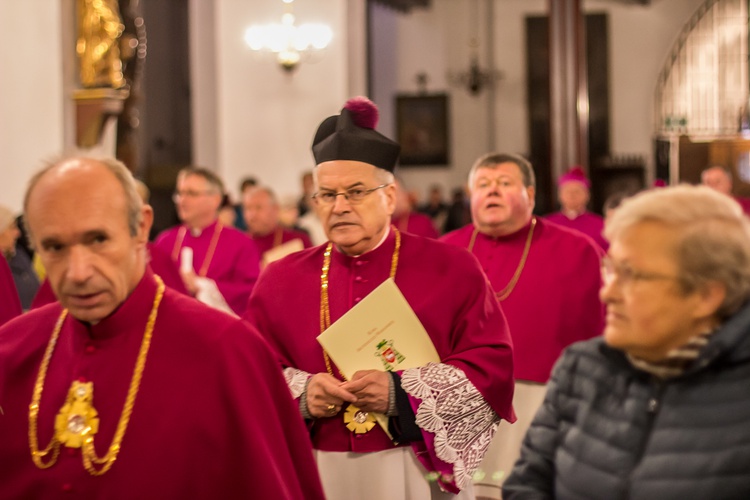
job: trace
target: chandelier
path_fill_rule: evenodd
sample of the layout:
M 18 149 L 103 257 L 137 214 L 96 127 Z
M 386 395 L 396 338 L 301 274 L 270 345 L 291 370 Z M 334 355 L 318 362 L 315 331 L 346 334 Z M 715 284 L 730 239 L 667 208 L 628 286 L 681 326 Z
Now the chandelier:
M 312 23 L 296 25 L 292 5 L 294 0 L 283 0 L 284 8 L 280 23 L 275 23 L 264 25 L 254 25 L 248 28 L 245 33 L 245 41 L 251 50 L 274 54 L 279 65 L 285 70 L 289 72 L 293 71 L 302 60 L 326 48 L 332 39 L 333 33 L 327 25 Z
M 494 84 L 503 78 L 502 72 L 495 70 L 488 70 L 482 69 L 479 63 L 479 59 L 477 55 L 472 55 L 468 69 L 465 71 L 448 73 L 448 81 L 452 84 L 464 88 L 473 96 L 478 96 L 485 88 Z
M 464 71 L 449 71 L 447 77 L 448 81 L 453 85 L 463 87 L 473 96 L 478 96 L 484 89 L 493 85 L 504 77 L 500 71 L 493 69 L 484 69 L 480 66 L 479 57 L 479 52 L 480 46 L 478 33 L 480 32 L 479 15 L 479 0 L 473 0 L 469 14 L 469 31 L 471 34 L 469 41 L 469 49 L 470 57 L 468 69 Z M 492 18 L 491 13 L 487 13 L 487 17 Z

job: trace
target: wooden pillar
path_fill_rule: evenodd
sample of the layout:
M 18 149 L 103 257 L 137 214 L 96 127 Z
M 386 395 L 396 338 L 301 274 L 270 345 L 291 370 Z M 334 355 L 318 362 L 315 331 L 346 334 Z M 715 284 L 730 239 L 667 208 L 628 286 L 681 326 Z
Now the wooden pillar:
M 550 126 L 551 141 L 550 168 L 554 180 L 571 165 L 580 165 L 588 172 L 588 93 L 585 48 L 585 27 L 583 15 L 581 11 L 581 0 L 549 0 L 550 100 L 551 107 Z

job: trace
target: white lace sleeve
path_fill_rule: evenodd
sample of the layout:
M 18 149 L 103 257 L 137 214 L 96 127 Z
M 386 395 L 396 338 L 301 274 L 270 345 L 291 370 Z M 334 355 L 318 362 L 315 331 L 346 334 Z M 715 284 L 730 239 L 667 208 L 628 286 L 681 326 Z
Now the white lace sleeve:
M 296 399 L 300 397 L 304 391 L 307 380 L 312 374 L 292 367 L 288 367 L 283 370 L 284 376 L 293 398 Z
M 451 365 L 439 363 L 431 363 L 425 366 L 403 371 L 401 386 L 408 394 L 421 400 L 416 416 L 416 424 L 423 430 L 434 434 L 434 446 L 437 457 L 453 466 L 454 480 L 457 487 L 461 490 L 469 484 L 485 453 L 499 424 L 500 418 L 484 399 L 477 389 L 460 369 Z

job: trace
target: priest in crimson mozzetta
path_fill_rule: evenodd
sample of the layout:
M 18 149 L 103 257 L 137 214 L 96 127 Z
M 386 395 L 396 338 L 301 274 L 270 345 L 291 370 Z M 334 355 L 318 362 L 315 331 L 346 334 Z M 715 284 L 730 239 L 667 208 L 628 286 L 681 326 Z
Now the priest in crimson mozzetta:
M 558 198 L 561 210 L 545 217 L 555 223 L 582 233 L 592 238 L 605 252 L 608 248 L 608 243 L 603 235 L 604 219 L 598 214 L 588 211 L 587 206 L 590 200 L 590 193 L 591 183 L 581 166 L 574 166 L 558 178 Z
M 472 224 L 442 236 L 443 241 L 468 250 L 475 255 L 488 277 L 506 316 L 512 337 L 514 349 L 516 388 L 514 405 L 519 420 L 512 426 L 502 424 L 482 466 L 483 478 L 478 475 L 477 493 L 483 497 L 500 498 L 500 482 L 510 471 L 519 454 L 523 436 L 544 397 L 545 387 L 553 366 L 565 347 L 574 342 L 600 335 L 604 325 L 604 309 L 599 296 L 601 281 L 600 263 L 603 252 L 589 237 L 537 217 L 533 213 L 535 194 L 535 174 L 530 163 L 519 155 L 491 153 L 478 158 L 469 172 L 468 181 L 471 197 Z
M 309 236 L 305 232 L 282 226 L 280 218 L 280 209 L 279 202 L 275 194 L 269 187 L 256 186 L 245 190 L 242 195 L 243 218 L 247 227 L 247 234 L 254 242 L 261 256 L 261 264 L 267 256 L 266 252 L 272 251 L 280 246 L 298 240 L 299 248 L 308 248 L 312 246 Z
M 323 494 L 303 423 L 268 345 L 251 326 L 170 289 L 146 266 L 146 246 L 154 212 L 140 200 L 131 175 L 122 163 L 109 159 L 72 158 L 53 163 L 32 178 L 24 203 L 31 239 L 47 271 L 49 282 L 59 300 L 21 316 L 0 327 L 0 498 L 49 499 L 67 496 L 88 499 L 238 499 L 243 498 L 322 499 Z
M 501 419 L 512 421 L 513 367 L 512 349 L 506 322 L 492 290 L 476 260 L 461 249 L 399 231 L 391 222 L 396 193 L 393 174 L 400 147 L 374 130 L 377 120 L 377 107 L 362 96 L 348 101 L 340 113 L 322 121 L 313 139 L 315 206 L 330 242 L 307 249 L 270 264 L 261 275 L 250 298 L 245 317 L 266 337 L 280 356 L 289 386 L 307 422 L 327 499 L 412 499 L 473 498 L 471 478 Z M 440 357 L 440 362 L 401 371 L 363 370 L 346 380 L 315 338 L 359 302 L 391 276 L 428 333 Z M 373 425 L 371 411 L 387 415 L 392 440 L 379 425 Z
M 179 172 L 174 197 L 175 205 L 182 224 L 164 231 L 158 236 L 154 244 L 157 249 L 170 256 L 179 268 L 185 287 L 189 293 L 205 303 L 238 315 L 242 313 L 259 273 L 260 255 L 255 245 L 245 234 L 233 227 L 224 226 L 218 217 L 224 191 L 222 180 L 208 169 L 197 167 L 186 167 Z M 191 258 L 186 258 L 185 249 L 190 249 Z

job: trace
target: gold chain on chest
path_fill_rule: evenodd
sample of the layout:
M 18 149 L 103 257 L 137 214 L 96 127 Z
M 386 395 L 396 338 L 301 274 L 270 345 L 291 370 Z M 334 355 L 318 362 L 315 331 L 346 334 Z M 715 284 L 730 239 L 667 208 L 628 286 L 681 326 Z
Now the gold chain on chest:
M 139 389 L 147 355 L 150 347 L 154 326 L 165 287 L 164 283 L 159 276 L 154 275 L 157 285 L 157 289 L 146 326 L 125 402 L 112 442 L 106 454 L 101 458 L 97 456 L 94 444 L 94 436 L 98 429 L 98 420 L 91 404 L 93 388 L 91 383 L 82 384 L 78 381 L 74 381 L 69 392 L 68 399 L 56 418 L 55 433 L 46 448 L 40 451 L 38 443 L 38 417 L 42 393 L 48 367 L 68 311 L 64 309 L 58 319 L 44 354 L 35 383 L 32 399 L 29 409 L 29 441 L 32 459 L 36 466 L 42 469 L 48 468 L 55 464 L 63 441 L 75 441 L 70 447 L 81 447 L 83 464 L 85 468 L 91 475 L 98 476 L 107 472 L 117 459 Z M 76 402 L 85 407 L 84 411 L 69 411 Z M 88 399 L 84 403 L 73 401 L 77 396 Z M 82 386 L 88 385 L 88 394 Z
M 331 255 L 333 247 L 332 242 L 329 242 L 325 250 L 321 274 L 321 293 L 320 316 L 320 333 L 324 332 L 331 324 L 329 298 L 329 274 L 331 263 Z M 391 260 L 391 266 L 389 276 L 391 279 L 395 279 L 398 263 L 401 241 L 401 236 L 399 230 L 393 226 L 390 228 L 394 231 L 395 237 L 395 245 Z M 323 348 L 323 353 L 328 373 L 335 377 L 332 369 L 328 353 Z M 344 381 L 346 378 L 339 371 L 339 375 Z
M 509 297 L 516 285 L 525 266 L 537 221 L 536 217 L 532 217 L 530 227 L 519 263 L 509 283 L 500 291 L 496 292 L 496 296 L 499 301 L 503 301 Z M 468 251 L 472 253 L 478 232 L 476 225 L 472 233 L 468 247 Z
M 321 271 L 321 293 L 320 316 L 320 332 L 324 332 L 331 324 L 329 299 L 329 274 L 331 263 L 331 255 L 334 245 L 329 241 L 324 253 L 323 265 Z M 363 434 L 368 432 L 377 425 L 374 415 L 360 409 L 351 403 L 344 413 L 343 420 L 347 428 L 355 434 Z M 398 263 L 401 240 L 400 232 L 395 226 L 391 226 L 395 236 L 395 245 L 391 261 L 391 266 L 389 275 L 391 279 L 395 279 Z M 322 349 L 327 371 L 331 376 L 335 377 L 327 350 Z M 347 380 L 343 373 L 339 372 L 339 377 L 343 380 Z

